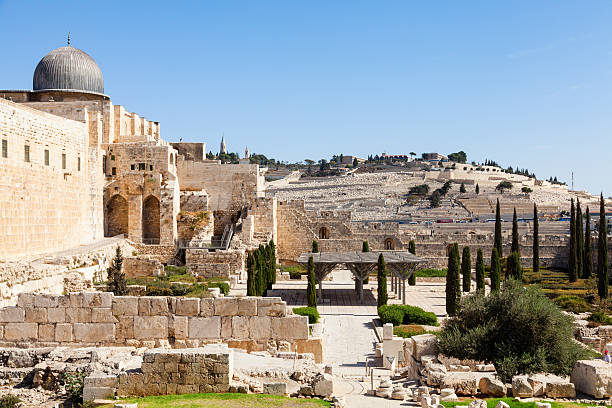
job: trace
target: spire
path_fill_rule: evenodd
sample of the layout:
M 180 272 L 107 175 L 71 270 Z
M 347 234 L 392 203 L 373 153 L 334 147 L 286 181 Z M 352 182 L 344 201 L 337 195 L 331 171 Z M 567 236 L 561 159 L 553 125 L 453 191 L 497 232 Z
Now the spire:
M 70 32 L 68 32 L 67 41 L 67 46 L 70 46 L 71 41 L 70 36 Z

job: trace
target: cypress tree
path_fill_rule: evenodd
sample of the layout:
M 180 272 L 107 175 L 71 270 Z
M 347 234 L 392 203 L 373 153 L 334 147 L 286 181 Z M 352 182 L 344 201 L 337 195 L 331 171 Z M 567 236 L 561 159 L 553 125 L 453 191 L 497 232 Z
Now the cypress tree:
M 362 252 L 370 252 L 368 241 L 363 241 L 362 244 Z M 357 293 L 358 289 L 358 281 L 359 280 L 355 279 L 355 290 Z M 365 284 L 369 283 L 369 276 L 366 276 L 366 277 L 363 282 L 363 284 Z
M 263 296 L 264 288 L 264 271 L 262 267 L 263 263 L 261 257 L 262 259 L 261 246 L 254 251 L 255 281 L 256 292 L 257 296 Z
M 274 241 L 271 239 L 269 243 L 270 259 L 269 257 L 270 266 L 272 271 L 270 289 L 272 285 L 276 283 L 276 250 Z
M 577 278 L 576 261 L 576 239 L 575 216 L 575 211 L 574 202 L 572 198 L 571 203 L 570 231 L 569 251 L 568 260 L 569 282 L 576 282 Z
M 476 194 L 479 194 L 480 190 L 479 188 L 479 184 L 476 184 L 476 186 L 475 190 Z
M 490 277 L 491 283 L 491 292 L 500 292 L 501 268 L 499 255 L 497 250 L 494 246 L 492 250 L 491 265 Z
M 466 189 L 464 183 L 461 183 L 460 188 L 460 193 L 465 193 L 466 191 Z
M 127 281 L 125 276 L 125 272 L 122 270 L 123 258 L 122 252 L 120 246 L 117 246 L 115 256 L 109 269 L 108 270 L 108 276 L 109 282 L 108 286 L 109 290 L 116 296 L 123 296 L 127 294 Z
M 601 193 L 600 200 L 600 217 L 598 231 L 598 251 L 597 274 L 597 278 L 598 294 L 601 299 L 608 299 L 608 294 L 609 279 L 608 270 L 608 256 L 607 233 L 607 226 L 605 214 L 605 206 L 603 196 Z
M 520 262 L 520 256 L 518 252 L 512 252 L 507 259 L 507 271 L 506 278 L 510 278 L 509 277 L 518 281 L 522 281 L 522 268 Z
M 518 222 L 516 210 L 516 208 L 515 207 L 513 213 L 512 232 L 512 236 L 511 253 L 520 253 L 519 243 Z
M 593 268 L 593 256 L 590 225 L 591 223 L 589 208 L 587 206 L 586 212 L 586 216 L 584 242 L 583 268 L 583 278 L 588 279 L 592 276 Z
M 308 262 L 307 266 L 308 274 L 307 299 L 307 305 L 310 307 L 317 307 L 316 290 L 315 276 L 314 269 L 314 261 L 312 256 L 310 256 Z
M 451 247 L 448 260 L 448 264 L 446 282 L 446 311 L 449 316 L 454 316 L 458 311 L 461 293 L 459 274 L 460 264 L 458 244 L 454 243 Z
M 499 199 L 497 199 L 496 208 L 495 226 L 494 241 L 494 246 L 497 250 L 499 256 L 501 257 L 503 253 L 502 238 L 502 230 L 501 221 L 500 206 Z
M 312 251 L 313 253 L 317 253 L 319 252 L 319 248 L 318 243 L 316 240 L 313 240 L 312 245 Z
M 471 288 L 471 255 L 469 247 L 464 247 L 463 250 L 461 264 L 462 286 L 463 292 L 469 292 Z
M 534 221 L 533 226 L 533 272 L 535 273 L 539 272 L 539 222 L 538 217 L 537 206 L 534 202 L 534 213 L 533 217 Z
M 410 240 L 408 246 L 408 251 L 414 255 L 416 255 L 416 247 L 415 242 L 414 240 Z M 416 271 L 414 271 L 410 276 L 408 279 L 408 283 L 411 287 L 416 285 Z
M 386 266 L 382 252 L 378 258 L 377 272 L 378 289 L 377 293 L 378 301 L 378 307 L 382 306 L 387 304 L 388 299 L 387 288 L 387 279 Z
M 484 293 L 485 287 L 485 266 L 484 262 L 482 249 L 479 248 L 477 251 L 477 257 L 475 269 L 476 269 L 476 279 L 477 291 Z
M 252 253 L 249 253 L 247 257 L 247 296 L 257 296 L 255 277 L 254 264 L 254 257 Z
M 583 225 L 582 212 L 579 200 L 577 198 L 576 215 L 575 237 L 576 249 L 576 273 L 577 277 L 583 277 L 583 262 L 584 244 Z

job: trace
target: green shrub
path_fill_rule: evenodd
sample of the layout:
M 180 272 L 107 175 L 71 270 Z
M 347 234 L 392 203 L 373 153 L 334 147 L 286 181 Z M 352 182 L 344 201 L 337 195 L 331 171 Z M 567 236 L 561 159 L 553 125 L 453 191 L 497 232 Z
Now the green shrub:
M 559 375 L 569 375 L 577 359 L 590 358 L 587 349 L 573 341 L 573 319 L 560 311 L 558 307 L 544 295 L 538 287 L 523 287 L 520 283 L 510 279 L 505 282 L 501 291 L 485 296 L 472 295 L 465 298 L 456 316 L 448 320 L 438 336 L 439 340 L 438 347 L 441 354 L 462 359 L 472 359 L 494 363 L 501 380 L 509 383 L 513 375 L 540 372 L 547 372 Z
M 173 294 L 172 288 L 164 287 L 151 286 L 146 288 L 145 296 L 172 296 Z
M 320 316 L 316 308 L 312 307 L 300 307 L 298 308 L 294 308 L 293 311 L 294 314 L 302 316 L 307 316 L 309 321 L 309 324 L 313 324 L 318 322 Z
M 185 266 L 181 266 L 181 267 L 173 265 L 169 265 L 165 267 L 165 269 L 167 276 L 179 275 L 183 275 L 187 274 L 187 267 Z
M 87 371 L 77 371 L 79 372 L 72 373 L 64 372 L 63 377 L 66 392 L 69 394 L 73 402 L 82 402 L 83 395 L 83 391 L 84 379 L 87 375 Z
M 587 320 L 592 322 L 599 323 L 606 325 L 612 325 L 612 317 L 608 316 L 605 312 L 601 311 L 594 311 L 587 319 Z
M 446 277 L 447 273 L 447 269 L 420 269 L 422 270 L 418 270 L 413 274 L 417 277 Z
M 582 313 L 590 311 L 591 309 L 590 305 L 586 301 L 585 299 L 579 296 L 571 295 L 561 295 L 553 300 L 556 305 L 562 309 L 570 312 L 577 313 Z
M 173 282 L 194 283 L 198 280 L 197 279 L 196 277 L 190 274 L 176 274 L 168 277 L 168 281 Z
M 189 287 L 186 285 L 171 285 L 170 289 L 171 291 L 172 296 L 184 296 L 188 293 Z
M 202 283 L 192 285 L 191 286 L 185 296 L 188 297 L 197 297 L 201 298 L 204 297 L 209 297 L 211 296 L 207 285 Z
M 400 305 L 383 305 L 378 308 L 378 314 L 383 324 L 391 323 L 395 326 L 401 325 L 403 321 L 404 313 L 402 309 L 398 307 Z
M 0 408 L 15 408 L 16 405 L 21 401 L 18 397 L 11 394 L 7 394 L 0 397 Z
M 209 288 L 216 287 L 220 289 L 221 293 L 223 293 L 224 296 L 227 296 L 229 294 L 230 288 L 229 284 L 226 282 L 210 282 L 208 285 Z
M 403 325 L 399 326 L 395 326 L 393 331 L 394 335 L 404 338 L 409 338 L 413 336 L 422 334 L 431 333 L 425 330 L 422 326 L 416 325 Z

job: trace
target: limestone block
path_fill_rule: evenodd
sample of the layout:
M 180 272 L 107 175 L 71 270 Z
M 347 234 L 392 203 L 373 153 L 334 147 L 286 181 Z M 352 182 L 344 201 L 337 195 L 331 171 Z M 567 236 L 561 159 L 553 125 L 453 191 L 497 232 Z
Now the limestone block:
M 249 335 L 251 339 L 256 340 L 266 340 L 272 338 L 272 318 L 266 317 L 253 316 L 249 318 Z
M 257 316 L 257 298 L 253 297 L 244 297 L 242 298 L 238 298 L 238 316 Z
M 282 301 L 281 298 L 257 298 L 257 312 L 258 316 L 283 317 L 287 316 L 287 311 L 286 302 Z
M 111 308 L 92 308 L 91 315 L 91 323 L 114 323 L 119 321 L 113 316 Z
M 263 386 L 263 393 L 265 394 L 274 395 L 278 395 L 283 396 L 287 394 L 287 384 L 285 383 L 279 382 L 277 383 L 264 383 Z
M 83 307 L 95 307 L 110 308 L 112 307 L 113 293 L 109 292 L 83 292 Z
M 51 308 L 47 309 L 47 321 L 50 323 L 64 323 L 66 318 L 66 313 L 65 311 L 66 309 L 62 307 L 58 308 Z
M 70 307 L 74 308 L 78 308 L 83 307 L 83 293 L 70 293 L 69 295 Z
M 73 338 L 72 337 L 72 324 L 59 323 L 55 325 L 55 341 L 64 343 L 68 342 L 72 342 Z
M 314 394 L 319 396 L 328 397 L 332 395 L 334 391 L 334 384 L 333 377 L 328 374 L 318 374 L 313 381 L 313 388 Z
M 583 393 L 599 399 L 612 397 L 612 366 L 602 360 L 580 360 L 576 362 L 571 375 L 571 381 L 577 390 Z
M 499 401 L 496 406 L 495 408 L 510 408 L 510 407 L 507 403 L 503 401 Z
M 74 338 L 76 342 L 91 343 L 96 343 L 113 342 L 115 339 L 115 325 L 111 323 L 73 323 Z
M 533 396 L 533 389 L 528 380 L 528 376 L 522 375 L 524 376 L 514 376 L 512 379 L 512 389 L 514 397 L 527 398 Z
M 47 321 L 47 309 L 45 308 L 27 308 L 29 309 L 25 309 L 25 322 L 46 323 Z
M 421 357 L 425 355 L 437 355 L 437 348 L 436 350 L 437 343 L 437 337 L 432 334 L 424 334 L 420 335 L 412 336 L 413 344 L 413 351 L 412 356 L 418 361 L 420 361 Z
M 476 374 L 469 372 L 449 372 L 443 377 L 440 387 L 443 388 L 453 388 L 456 394 L 466 396 L 472 395 L 476 395 L 477 391 L 477 387 Z
M 214 311 L 214 299 L 212 298 L 201 298 L 200 301 L 200 311 L 199 315 L 203 317 L 211 317 L 215 314 Z
M 385 323 L 383 327 L 383 340 L 392 340 L 393 338 L 393 324 L 391 323 Z
M 188 320 L 189 320 L 187 316 L 175 316 L 170 319 L 170 336 L 174 336 L 175 339 L 180 339 L 185 340 L 188 336 Z
M 38 336 L 38 323 L 6 323 L 4 330 L 4 339 L 8 341 L 12 341 L 37 340 Z
M 41 324 L 39 325 L 38 334 L 38 340 L 42 342 L 51 342 L 55 341 L 55 325 L 53 324 Z
M 249 329 L 251 318 L 247 316 L 233 316 L 232 319 L 232 330 L 231 337 L 232 339 L 243 340 L 249 339 L 250 335 Z
M 234 316 L 238 315 L 238 298 L 234 297 L 222 297 L 214 299 L 214 314 L 217 316 Z
M 446 368 L 443 364 L 437 363 L 431 363 L 425 366 L 425 370 L 427 375 L 427 385 L 432 386 L 440 386 L 444 378 L 447 374 Z
M 0 323 L 23 322 L 25 321 L 25 310 L 20 307 L 8 307 L 0 309 Z
M 17 307 L 23 307 L 21 308 L 30 307 L 34 307 L 34 299 L 35 295 L 32 293 L 22 293 L 18 295 Z
M 112 311 L 113 315 L 118 316 L 133 316 L 138 314 L 138 297 L 134 296 L 123 296 L 119 297 L 114 297 L 113 300 Z
M 134 339 L 134 316 L 127 316 L 125 317 L 119 317 L 118 319 L 119 321 L 115 324 L 116 336 L 116 340 L 130 339 Z
M 168 338 L 168 318 L 165 316 L 134 316 L 134 337 L 137 339 L 151 339 Z
M 37 308 L 53 308 L 58 307 L 58 296 L 54 295 L 36 295 L 34 298 L 34 307 Z
M 228 339 L 232 337 L 232 316 L 221 316 L 221 325 L 220 338 L 224 339 Z
M 468 407 L 471 408 L 487 408 L 487 404 L 486 401 L 480 399 L 476 399 L 476 400 L 470 402 Z
M 278 339 L 286 340 L 303 339 L 308 339 L 308 316 L 289 316 L 287 317 L 270 319 L 272 320 L 272 335 Z
M 200 298 L 182 298 L 177 300 L 176 305 L 176 315 L 181 316 L 198 316 L 200 309 Z
M 83 387 L 83 402 L 89 402 L 93 401 L 97 399 L 107 399 L 110 397 L 114 396 L 115 388 L 107 387 Z
M 119 379 L 116 375 L 106 374 L 102 372 L 91 372 L 83 381 L 84 387 L 109 387 L 113 388 L 118 387 L 119 383 Z
M 66 308 L 65 311 L 66 323 L 87 323 L 91 322 L 91 308 L 74 308 Z
M 479 387 L 480 393 L 487 396 L 496 397 L 502 397 L 506 395 L 506 388 L 502 381 L 486 376 L 488 377 L 482 377 L 479 382 Z
M 549 398 L 576 398 L 576 393 L 574 384 L 568 381 L 560 382 L 555 381 L 553 382 L 548 382 L 546 385 L 546 396 Z
M 189 317 L 189 339 L 220 339 L 221 324 L 221 320 L 219 316 L 215 316 L 211 317 Z

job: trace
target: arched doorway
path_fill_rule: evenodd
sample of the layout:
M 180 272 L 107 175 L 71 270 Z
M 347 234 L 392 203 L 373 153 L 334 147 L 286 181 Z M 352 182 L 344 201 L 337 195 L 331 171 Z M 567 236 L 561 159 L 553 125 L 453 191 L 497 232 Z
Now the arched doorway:
M 126 237 L 128 236 L 128 205 L 127 200 L 122 196 L 116 193 L 109 201 L 105 209 L 106 227 L 106 232 L 105 236 L 110 237 L 122 234 Z
M 395 243 L 393 239 L 391 238 L 387 238 L 385 241 L 385 250 L 395 250 Z
M 143 203 L 142 220 L 143 243 L 148 244 L 159 244 L 160 240 L 160 204 L 158 199 L 153 196 L 148 196 Z
M 321 227 L 319 231 L 319 239 L 329 239 L 329 232 L 327 228 L 325 227 Z

